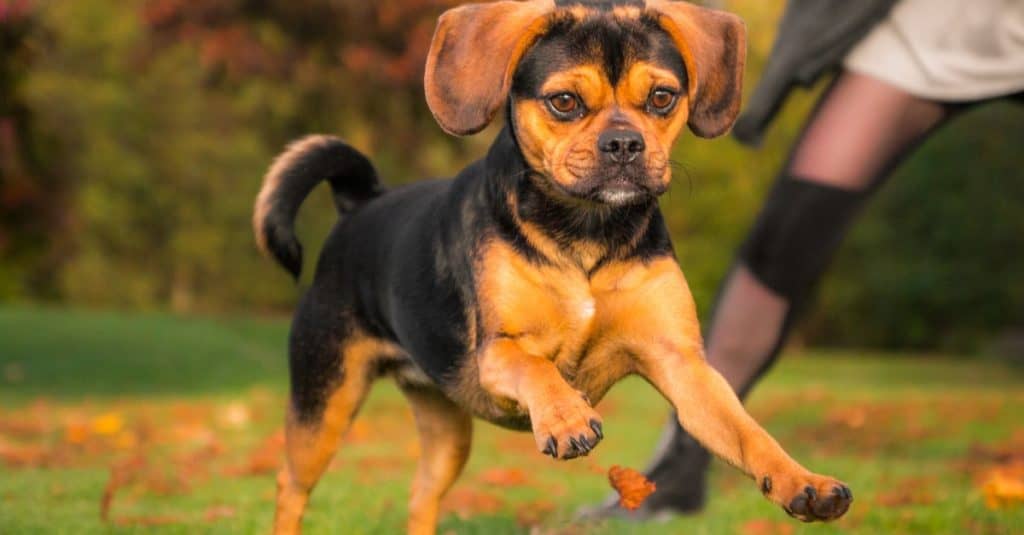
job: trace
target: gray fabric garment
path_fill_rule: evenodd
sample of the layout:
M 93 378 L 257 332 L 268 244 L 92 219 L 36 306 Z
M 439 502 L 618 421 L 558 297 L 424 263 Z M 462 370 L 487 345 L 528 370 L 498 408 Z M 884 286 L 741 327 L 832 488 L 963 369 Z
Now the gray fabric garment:
M 797 85 L 810 86 L 824 73 L 839 65 L 847 52 L 871 30 L 889 11 L 898 0 L 789 0 L 769 59 L 760 81 L 733 129 L 733 135 L 740 141 L 749 145 L 758 145 L 767 127 L 774 118 L 790 92 Z

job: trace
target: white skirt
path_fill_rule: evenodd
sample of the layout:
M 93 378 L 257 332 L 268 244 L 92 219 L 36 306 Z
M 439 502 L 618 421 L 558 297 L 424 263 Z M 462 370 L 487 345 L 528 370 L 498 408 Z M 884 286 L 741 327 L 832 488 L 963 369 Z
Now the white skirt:
M 867 75 L 892 84 L 918 97 L 942 101 L 972 101 L 1008 95 L 1024 91 L 1024 0 L 900 0 L 887 17 L 850 51 L 843 63 L 847 70 Z

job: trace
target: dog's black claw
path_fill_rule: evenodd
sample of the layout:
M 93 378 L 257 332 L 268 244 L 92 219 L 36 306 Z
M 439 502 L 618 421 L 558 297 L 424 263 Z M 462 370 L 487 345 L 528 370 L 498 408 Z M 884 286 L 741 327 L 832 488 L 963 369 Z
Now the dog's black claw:
M 588 454 L 593 448 L 593 446 L 584 434 L 582 434 L 578 437 L 578 441 L 581 447 L 581 449 L 584 455 Z
M 557 459 L 558 449 L 557 442 L 554 437 L 549 437 L 544 450 L 543 449 L 543 453 Z
M 598 440 L 602 440 L 604 438 L 602 425 L 600 421 L 594 420 L 590 420 L 590 427 L 594 432 Z
M 772 480 L 770 476 L 765 476 L 762 481 L 761 490 L 764 495 L 767 495 L 771 493 L 773 484 L 772 485 Z
M 567 453 L 578 453 L 583 451 L 583 447 L 578 440 L 574 437 L 570 437 L 570 451 Z
M 804 490 L 805 494 L 807 494 L 809 498 L 813 499 L 817 497 L 816 489 L 814 487 L 807 485 Z

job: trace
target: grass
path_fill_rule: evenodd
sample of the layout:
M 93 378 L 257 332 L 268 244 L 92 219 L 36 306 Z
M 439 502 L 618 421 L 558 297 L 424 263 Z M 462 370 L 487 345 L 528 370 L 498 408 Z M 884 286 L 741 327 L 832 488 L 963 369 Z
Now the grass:
M 0 308 L 0 533 L 266 533 L 273 513 L 273 468 L 280 452 L 279 428 L 286 381 L 284 351 L 285 321 L 140 315 L 27 308 Z M 704 514 L 660 524 L 607 523 L 580 525 L 571 520 L 576 509 L 607 495 L 606 469 L 614 464 L 642 468 L 666 417 L 667 406 L 646 384 L 634 379 L 617 386 L 598 409 L 605 417 L 607 438 L 590 457 L 566 463 L 549 460 L 534 452 L 531 437 L 478 423 L 471 464 L 446 500 L 441 533 L 719 533 L 1024 533 L 1024 505 L 990 510 L 980 484 L 1002 450 L 1024 446 L 1024 371 L 992 360 L 879 354 L 801 352 L 784 358 L 749 403 L 750 410 L 796 458 L 813 470 L 835 475 L 850 483 L 858 498 L 846 518 L 829 525 L 801 525 L 761 498 L 754 484 L 719 462 L 712 470 L 712 500 Z M 394 387 L 381 381 L 313 498 L 305 522 L 307 533 L 400 533 L 417 447 L 408 409 Z M 105 489 L 112 496 L 107 522 L 99 516 Z

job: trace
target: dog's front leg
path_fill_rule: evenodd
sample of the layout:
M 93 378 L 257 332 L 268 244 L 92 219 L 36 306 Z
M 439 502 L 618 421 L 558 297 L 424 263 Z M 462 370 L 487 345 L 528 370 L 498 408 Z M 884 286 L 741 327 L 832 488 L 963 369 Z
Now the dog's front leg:
M 555 458 L 569 459 L 588 454 L 603 437 L 601 419 L 581 393 L 567 383 L 550 360 L 526 353 L 513 338 L 497 338 L 486 346 L 479 356 L 479 371 L 481 387 L 501 402 L 518 405 L 520 410 L 525 408 L 529 414 L 533 432 L 539 451 Z
M 639 372 L 660 391 L 675 407 L 681 425 L 711 451 L 755 479 L 766 497 L 783 508 L 791 515 L 803 521 L 830 520 L 840 517 L 846 512 L 852 500 L 850 489 L 837 479 L 812 473 L 791 458 L 781 447 L 745 410 L 724 378 L 706 363 L 699 341 L 685 343 L 662 340 L 649 355 L 642 357 L 638 363 Z

